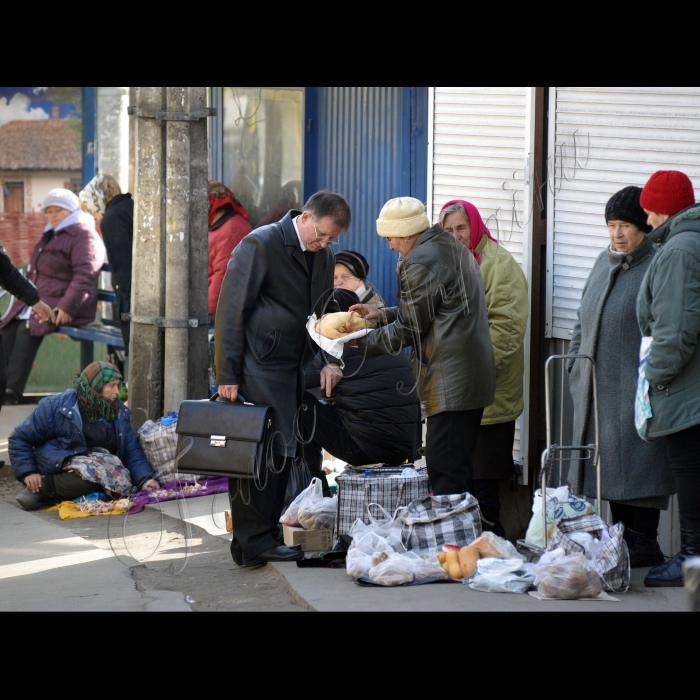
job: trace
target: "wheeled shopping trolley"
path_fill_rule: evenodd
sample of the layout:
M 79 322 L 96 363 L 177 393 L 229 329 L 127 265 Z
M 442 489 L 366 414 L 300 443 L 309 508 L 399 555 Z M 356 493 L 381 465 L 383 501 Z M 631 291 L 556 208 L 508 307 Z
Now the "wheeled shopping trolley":
M 594 358 L 584 355 L 560 355 L 549 357 L 545 367 L 546 412 L 547 428 L 547 447 L 542 456 L 542 463 L 539 482 L 542 493 L 543 542 L 541 546 L 535 546 L 523 540 L 518 542 L 518 550 L 530 560 L 538 559 L 546 552 L 548 544 L 548 504 L 547 489 L 558 466 L 560 473 L 563 464 L 581 460 L 592 460 L 596 471 L 597 489 L 597 497 L 596 510 L 602 519 L 602 480 L 600 446 L 600 431 L 598 405 L 597 367 Z M 593 390 L 593 409 L 595 428 L 595 444 L 585 445 L 559 446 L 553 443 L 552 372 L 557 363 L 568 362 L 572 360 L 590 362 L 592 366 Z

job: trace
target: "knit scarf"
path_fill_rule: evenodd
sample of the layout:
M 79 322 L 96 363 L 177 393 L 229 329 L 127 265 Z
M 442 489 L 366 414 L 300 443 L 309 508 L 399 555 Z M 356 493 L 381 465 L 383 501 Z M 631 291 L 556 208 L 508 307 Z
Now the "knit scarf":
M 112 402 L 103 397 L 101 393 L 105 385 L 117 379 L 123 379 L 122 375 L 114 365 L 104 362 L 96 362 L 87 367 L 75 380 L 73 388 L 78 397 L 81 416 L 90 423 L 106 422 L 113 423 L 119 416 L 119 401 Z
M 209 226 L 213 225 L 213 221 L 216 214 L 223 206 L 230 205 L 236 213 L 242 216 L 247 221 L 251 220 L 246 210 L 230 189 L 221 183 L 216 181 L 209 181 Z
M 455 204 L 461 204 L 464 208 L 470 220 L 471 230 L 471 240 L 469 248 L 480 266 L 482 264 L 481 256 L 477 253 L 477 249 L 484 236 L 497 243 L 497 239 L 493 236 L 485 224 L 481 215 L 476 206 L 464 200 L 452 200 L 445 205 L 442 211 L 448 207 Z

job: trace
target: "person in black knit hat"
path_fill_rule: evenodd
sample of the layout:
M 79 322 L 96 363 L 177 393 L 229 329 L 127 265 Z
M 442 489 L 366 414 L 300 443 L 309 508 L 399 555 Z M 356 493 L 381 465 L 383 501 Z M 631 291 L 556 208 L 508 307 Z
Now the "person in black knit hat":
M 361 303 L 380 310 L 386 306 L 386 302 L 372 287 L 367 284 L 367 280 L 369 273 L 369 264 L 365 257 L 355 251 L 342 251 L 336 254 L 335 289 L 344 289 L 357 295 L 360 299 Z
M 664 563 L 665 559 L 658 542 L 658 533 L 661 511 L 668 510 L 670 498 L 676 491 L 668 462 L 665 439 L 649 444 L 639 437 L 635 423 L 635 409 L 640 349 L 642 338 L 637 316 L 637 301 L 642 282 L 659 248 L 647 237 L 651 230 L 645 213 L 640 204 L 641 188 L 628 187 L 610 199 L 605 214 L 612 244 L 599 256 L 585 287 L 569 354 L 589 356 L 596 361 L 602 473 L 602 496 L 610 505 L 614 524 L 624 523 L 633 568 L 651 567 Z M 574 445 L 596 444 L 593 404 L 593 367 L 589 361 L 570 359 L 571 391 L 575 404 Z M 574 493 L 596 499 L 596 474 L 592 460 L 583 460 L 572 464 L 569 479 Z

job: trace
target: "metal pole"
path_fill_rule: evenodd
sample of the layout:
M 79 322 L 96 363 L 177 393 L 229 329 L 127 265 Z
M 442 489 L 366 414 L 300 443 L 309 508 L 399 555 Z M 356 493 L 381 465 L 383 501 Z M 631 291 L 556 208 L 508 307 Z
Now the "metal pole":
M 134 259 L 132 289 L 132 316 L 164 317 L 165 249 L 162 236 L 164 213 L 163 165 L 165 161 L 165 129 L 160 121 L 135 118 L 136 141 L 135 156 L 135 184 Z M 130 403 L 133 413 L 132 423 L 136 429 L 148 420 L 157 420 L 162 414 L 163 399 L 164 339 L 162 331 L 154 326 L 132 324 L 130 355 Z M 137 87 L 136 92 L 136 107 L 147 110 L 165 110 L 165 87 Z

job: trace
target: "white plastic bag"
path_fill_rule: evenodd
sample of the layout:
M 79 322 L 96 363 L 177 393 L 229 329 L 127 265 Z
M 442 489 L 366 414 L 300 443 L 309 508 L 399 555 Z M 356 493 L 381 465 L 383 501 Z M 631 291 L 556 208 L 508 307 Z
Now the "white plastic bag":
M 498 557 L 508 560 L 513 560 L 520 559 L 523 563 L 525 559 L 516 549 L 511 542 L 501 538 L 490 532 L 486 532 L 470 546 L 476 547 L 482 559 Z
M 310 531 L 334 530 L 336 525 L 338 506 L 338 500 L 336 496 L 332 498 L 325 498 L 320 501 L 313 501 L 306 499 L 301 505 L 298 518 L 301 527 Z
M 593 513 L 593 508 L 591 504 L 571 494 L 568 487 L 564 486 L 558 489 L 547 489 L 547 544 L 551 539 L 554 526 L 566 518 L 575 518 Z M 526 543 L 533 547 L 542 548 L 544 543 L 542 491 L 538 490 L 535 494 L 533 509 L 533 517 L 526 536 Z
M 549 599 L 569 600 L 590 599 L 597 598 L 605 587 L 594 566 L 583 554 L 578 553 L 567 555 L 564 550 L 557 549 L 545 554 L 534 569 L 539 593 Z
M 348 553 L 347 562 L 347 574 L 356 580 L 368 577 L 372 568 L 396 553 L 405 553 L 406 550 L 401 541 L 394 538 L 387 539 L 380 536 L 375 532 L 367 531 L 354 539 Z
M 640 351 L 639 377 L 635 407 L 635 422 L 638 433 L 641 438 L 649 443 L 655 440 L 648 437 L 648 423 L 653 417 L 653 415 L 650 398 L 650 386 L 646 376 L 646 367 L 650 354 L 653 338 L 645 336 L 642 340 Z
M 471 589 L 478 592 L 525 595 L 535 584 L 535 576 L 526 570 L 522 558 L 508 560 L 500 558 L 487 558 L 479 561 L 475 574 L 468 582 Z
M 449 580 L 449 575 L 438 565 L 425 560 L 413 553 L 395 554 L 390 556 L 373 566 L 368 575 L 369 580 L 378 585 L 390 587 L 410 584 L 420 580 Z
M 317 503 L 324 501 L 322 482 L 318 479 L 313 479 L 309 487 L 298 496 L 293 502 L 280 520 L 281 524 L 291 527 L 300 527 L 299 516 L 302 507 L 307 510 Z

